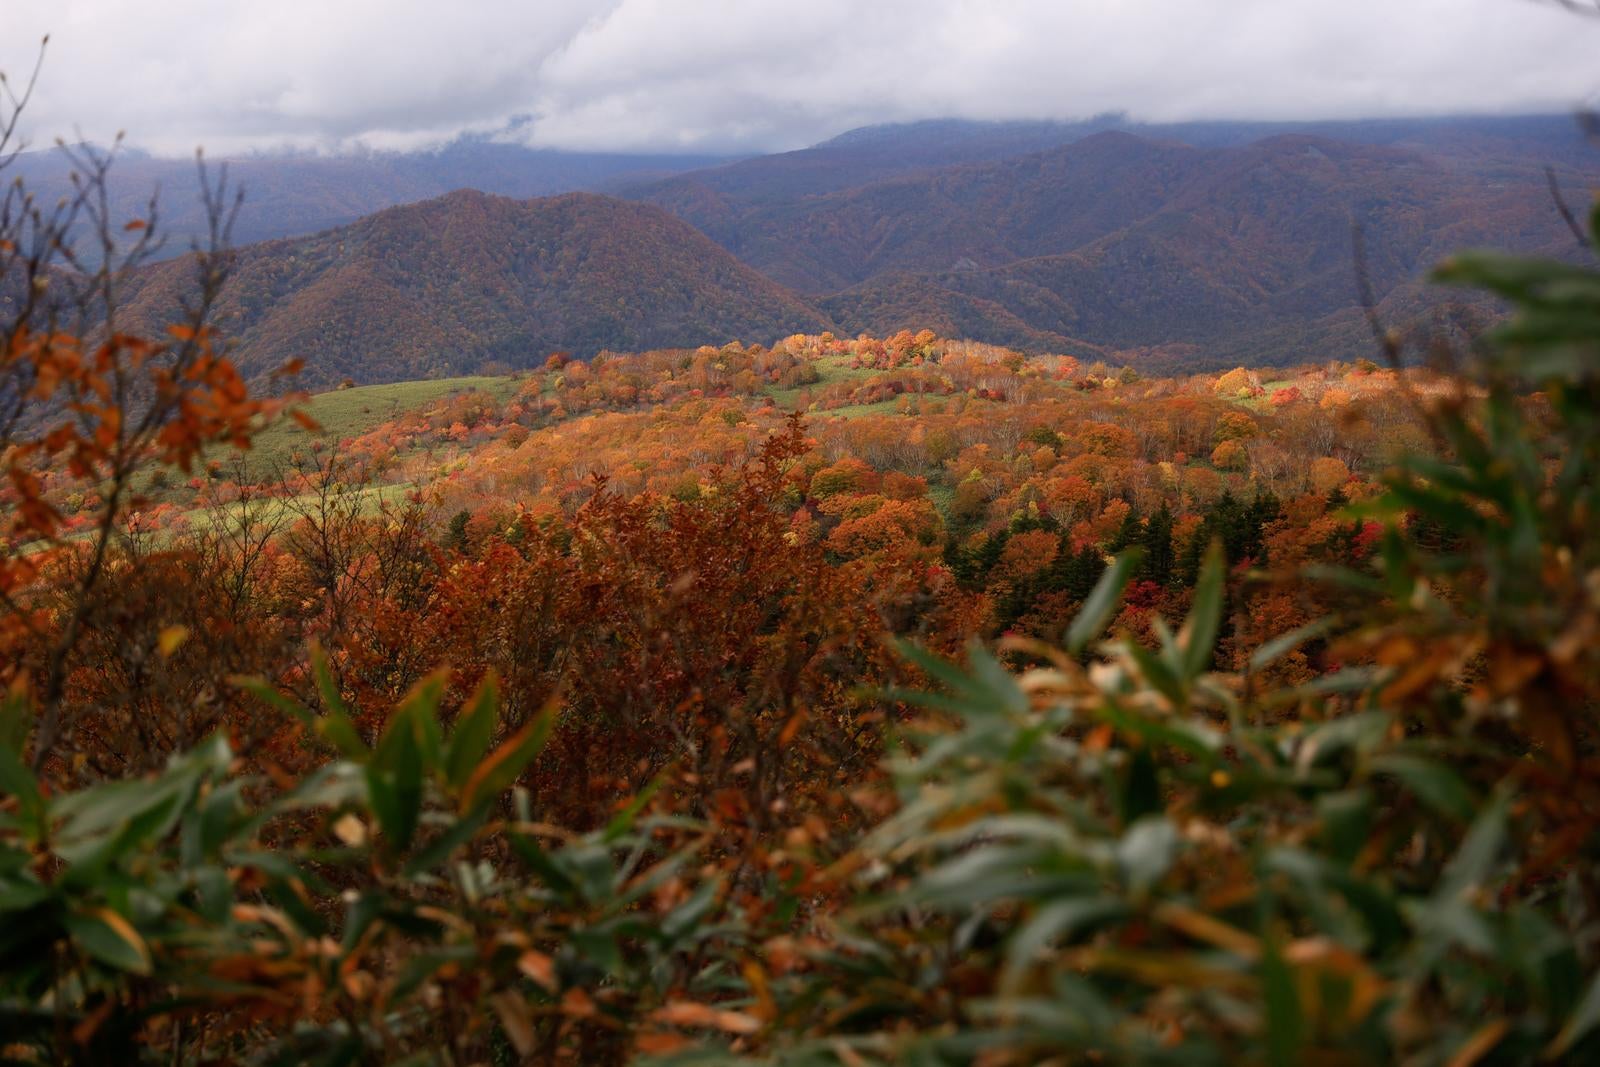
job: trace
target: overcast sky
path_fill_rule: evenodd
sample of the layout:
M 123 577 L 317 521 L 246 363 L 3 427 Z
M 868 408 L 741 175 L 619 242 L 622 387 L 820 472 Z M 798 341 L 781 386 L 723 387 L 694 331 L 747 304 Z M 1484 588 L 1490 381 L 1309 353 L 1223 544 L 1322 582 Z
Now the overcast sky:
M 933 117 L 1076 118 L 1123 110 L 1140 119 L 1365 117 L 1469 112 L 1548 111 L 1600 103 L 1600 19 L 1582 19 L 1530 0 L 438 0 L 0 0 L 0 66 L 17 81 L 33 63 L 33 43 L 47 31 L 52 39 L 28 131 L 37 146 L 78 129 L 95 140 L 123 128 L 131 142 L 163 154 L 267 148 L 425 147 L 467 130 L 496 130 L 525 115 L 516 136 L 536 145 L 582 149 L 760 151 L 799 147 L 864 124 Z

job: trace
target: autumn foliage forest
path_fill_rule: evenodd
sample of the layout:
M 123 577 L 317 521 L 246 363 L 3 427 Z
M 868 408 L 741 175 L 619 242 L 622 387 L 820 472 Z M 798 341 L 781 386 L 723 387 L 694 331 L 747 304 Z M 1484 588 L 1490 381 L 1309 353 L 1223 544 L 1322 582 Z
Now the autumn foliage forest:
M 1358 1064 L 1526 1064 L 1600 1059 L 1600 547 L 1591 531 L 1600 494 L 1600 271 L 1584 263 L 1464 253 L 1439 265 L 1436 282 L 1503 300 L 1507 316 L 1413 350 L 1378 321 L 1371 360 L 1176 376 L 911 332 L 548 358 L 534 369 L 451 382 L 291 392 L 293 371 L 242 377 L 215 314 L 230 270 L 226 182 L 205 182 L 211 244 L 186 261 L 196 296 L 161 324 L 119 317 L 122 282 L 153 253 L 159 219 L 115 216 L 101 195 L 110 159 L 82 149 L 80 194 L 53 206 L 9 185 L 0 206 L 0 438 L 6 525 L 0 588 L 0 1063 Z M 1592 254 L 1600 223 L 1568 212 Z

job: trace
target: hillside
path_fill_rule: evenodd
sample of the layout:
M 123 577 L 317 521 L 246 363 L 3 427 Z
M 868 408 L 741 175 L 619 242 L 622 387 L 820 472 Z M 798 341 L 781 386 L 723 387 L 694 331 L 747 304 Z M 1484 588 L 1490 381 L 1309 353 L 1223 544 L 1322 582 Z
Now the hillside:
M 523 201 L 461 191 L 423 203 L 386 210 L 352 225 L 309 237 L 244 247 L 223 295 L 216 320 L 248 374 L 260 375 L 297 356 L 307 364 L 301 381 L 312 387 L 338 383 L 345 376 L 367 383 L 466 374 L 493 362 L 523 368 L 557 350 L 588 357 L 603 349 L 693 346 L 707 339 L 764 340 L 826 325 L 817 312 L 660 209 L 588 193 Z M 190 286 L 191 264 L 185 259 L 155 265 L 136 276 L 129 306 L 134 320 L 154 324 L 165 318 Z
M 659 187 L 653 198 L 713 236 L 746 262 L 801 292 L 813 295 L 846 333 L 926 328 L 997 343 L 1072 351 L 1086 344 L 1124 351 L 1172 345 L 1197 346 L 1208 365 L 1357 355 L 1369 336 L 1357 310 L 1352 227 L 1359 224 L 1369 242 L 1371 281 L 1387 312 L 1413 317 L 1438 305 L 1417 296 L 1422 273 L 1452 248 L 1482 245 L 1550 253 L 1571 244 L 1536 164 L 1539 139 L 1442 137 L 1430 151 L 1287 132 L 1248 144 L 1208 148 L 1107 130 L 1043 153 L 903 175 L 853 188 L 786 199 L 760 194 L 736 196 L 687 175 Z M 1567 169 L 1561 177 L 1575 187 L 1594 174 Z
M 724 163 L 653 180 L 618 184 L 622 196 L 693 208 L 717 202 L 736 216 L 745 209 L 780 204 L 857 188 L 898 177 L 957 166 L 997 162 L 1060 149 L 1110 131 L 1150 140 L 1211 148 L 1240 147 L 1277 136 L 1306 135 L 1357 145 L 1404 148 L 1451 161 L 1449 165 L 1477 173 L 1547 164 L 1582 167 L 1592 164 L 1593 149 L 1569 114 L 1547 115 L 1285 122 L 1201 121 L 1157 124 L 1136 122 L 1115 114 L 1082 121 L 987 121 L 939 119 L 861 127 L 805 149 Z M 709 217 L 695 221 L 708 231 Z

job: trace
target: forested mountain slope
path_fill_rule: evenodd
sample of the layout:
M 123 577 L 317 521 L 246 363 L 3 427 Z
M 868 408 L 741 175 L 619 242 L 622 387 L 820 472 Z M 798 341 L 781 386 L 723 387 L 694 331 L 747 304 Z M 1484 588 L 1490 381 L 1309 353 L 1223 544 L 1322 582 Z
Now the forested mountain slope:
M 235 346 L 235 355 L 246 372 L 257 376 L 294 357 L 306 361 L 302 381 L 312 386 L 336 383 L 347 376 L 363 382 L 416 379 L 475 370 L 492 361 L 523 367 L 560 350 L 587 357 L 603 349 L 693 346 L 708 337 L 765 340 L 826 325 L 816 311 L 660 209 L 588 193 L 522 201 L 463 191 L 416 205 L 394 208 L 312 237 L 261 244 L 242 249 L 218 308 L 217 325 Z M 135 321 L 160 322 L 192 287 L 192 263 L 184 259 L 155 265 L 136 276 L 129 311 Z
M 659 186 L 653 197 L 780 282 L 815 296 L 844 331 L 882 333 L 919 328 L 1037 349 L 1094 345 L 1122 351 L 1178 347 L 1211 365 L 1356 355 L 1368 336 L 1359 313 L 1353 230 L 1360 227 L 1368 249 L 1369 280 L 1388 313 L 1410 320 L 1439 304 L 1418 297 L 1421 273 L 1450 249 L 1483 245 L 1551 253 L 1571 243 L 1534 157 L 1514 159 L 1515 139 L 1460 135 L 1429 152 L 1302 134 L 1283 134 L 1241 146 L 1201 147 L 1108 130 L 1048 152 L 912 174 L 828 193 L 790 198 L 736 195 L 685 176 Z M 1594 173 L 1565 167 L 1557 178 L 1576 188 Z M 1531 154 L 1545 141 L 1521 144 Z

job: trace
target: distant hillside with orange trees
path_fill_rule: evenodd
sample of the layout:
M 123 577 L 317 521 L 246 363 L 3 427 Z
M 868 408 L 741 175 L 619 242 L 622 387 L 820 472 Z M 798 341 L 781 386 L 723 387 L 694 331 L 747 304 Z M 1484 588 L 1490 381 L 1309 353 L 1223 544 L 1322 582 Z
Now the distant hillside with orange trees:
M 697 344 L 706 336 L 768 341 L 797 330 L 818 330 L 826 325 L 820 314 L 659 208 L 583 193 L 522 202 L 465 190 L 422 203 L 382 211 L 351 225 L 309 237 L 242 248 L 218 305 L 216 321 L 244 372 L 258 376 L 295 357 L 305 361 L 304 385 L 326 388 L 348 377 L 364 382 L 398 381 L 474 372 L 491 363 L 523 368 L 559 350 L 586 357 L 608 348 L 636 349 Z M 187 257 L 146 268 L 132 276 L 126 316 L 135 323 L 159 323 L 190 291 L 192 268 Z
M 877 608 L 899 619 L 923 596 L 944 641 L 1011 631 L 1046 637 L 1069 618 L 1110 555 L 1134 545 L 1145 549 L 1142 594 L 1126 623 L 1184 610 L 1204 545 L 1219 537 L 1240 570 L 1374 550 L 1371 530 L 1338 514 L 1345 503 L 1370 496 L 1392 457 L 1422 441 L 1422 431 L 1393 373 L 1366 362 L 1161 378 L 1071 355 L 1032 356 L 1006 348 L 906 332 L 879 339 L 796 334 L 774 343 L 660 350 L 581 361 L 558 356 L 516 375 L 342 390 L 315 397 L 306 409 L 321 430 L 274 429 L 243 466 L 224 461 L 186 480 L 150 485 L 140 528 L 189 536 L 227 527 L 249 500 L 295 522 L 316 486 L 336 484 L 354 514 L 412 506 L 455 548 L 480 547 L 521 528 L 567 522 L 604 490 L 624 500 L 691 502 L 714 497 L 726 473 L 750 463 L 798 416 L 803 445 L 783 473 L 781 506 L 791 543 L 812 545 L 831 562 L 872 576 Z M 1242 641 L 1305 621 L 1318 602 L 1283 597 L 1270 585 L 1240 586 Z M 91 523 L 97 504 L 63 472 L 44 472 L 41 484 L 74 529 Z

